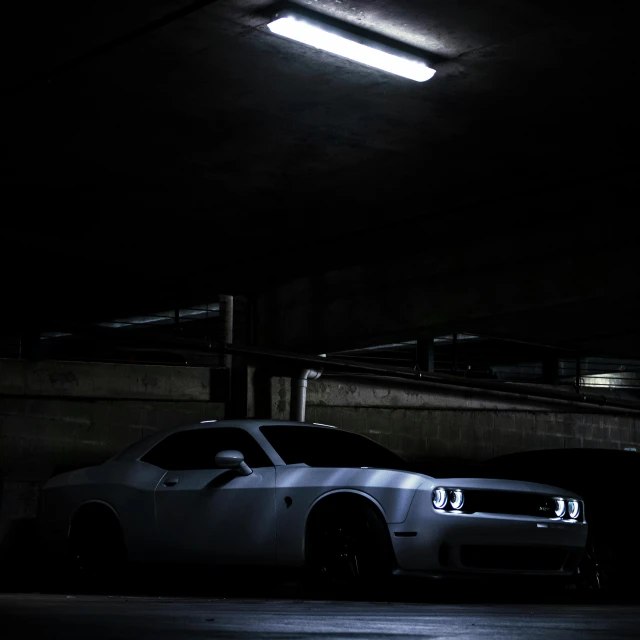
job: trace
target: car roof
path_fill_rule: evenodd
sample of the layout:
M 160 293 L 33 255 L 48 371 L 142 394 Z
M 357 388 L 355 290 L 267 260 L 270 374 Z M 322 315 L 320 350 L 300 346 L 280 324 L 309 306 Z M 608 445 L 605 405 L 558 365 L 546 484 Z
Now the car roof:
M 260 427 L 269 425 L 286 426 L 294 426 L 298 428 L 337 429 L 335 426 L 317 423 L 306 423 L 282 420 L 259 419 L 251 418 L 252 419 L 205 420 L 195 423 L 173 427 L 157 431 L 134 443 L 114 456 L 109 460 L 136 460 L 142 456 L 158 443 L 170 435 L 181 432 L 199 429 L 237 428 L 250 432 L 266 449 L 264 437 L 260 431 Z

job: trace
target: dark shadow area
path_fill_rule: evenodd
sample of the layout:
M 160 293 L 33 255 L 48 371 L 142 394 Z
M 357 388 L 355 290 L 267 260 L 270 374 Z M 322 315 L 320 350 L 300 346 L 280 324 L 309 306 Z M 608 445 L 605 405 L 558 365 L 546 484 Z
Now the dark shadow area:
M 172 23 L 217 1 L 215 0 L 195 0 L 195 1 L 174 11 L 170 11 L 166 14 L 92 48 L 73 58 L 52 68 L 46 69 L 38 73 L 19 84 L 9 88 L 9 93 L 39 87 L 50 83 L 52 79 L 77 69 L 93 60 L 110 52 L 116 48 L 155 31 Z
M 411 470 L 428 475 L 435 478 L 493 478 L 500 477 L 496 471 L 488 468 L 480 462 L 452 457 L 423 456 L 418 460 L 414 460 L 410 466 Z
M 41 551 L 36 518 L 19 518 L 10 521 L 4 535 L 0 541 L 0 591 L 28 591 L 35 590 L 41 579 Z
M 236 469 L 228 469 L 215 477 L 208 483 L 204 489 L 214 489 L 222 487 L 235 478 L 237 478 L 238 474 Z
M 347 602 L 385 602 L 427 604 L 548 604 L 569 605 L 592 604 L 613 605 L 639 603 L 635 593 L 602 593 L 581 591 L 565 580 L 554 578 L 441 578 L 435 579 L 395 577 L 380 586 L 346 590 L 309 583 L 302 571 L 239 566 L 131 565 L 120 575 L 103 580 L 85 581 L 72 572 L 67 565 L 51 564 L 32 545 L 21 545 L 28 547 L 29 553 L 16 554 L 12 561 L 1 563 L 0 593 L 22 593 L 74 595 L 97 595 L 163 598 L 203 598 L 242 599 L 246 598 L 289 599 L 309 601 L 340 600 Z M 26 529 L 18 527 L 15 534 L 27 533 Z M 34 540 L 30 530 L 24 539 Z

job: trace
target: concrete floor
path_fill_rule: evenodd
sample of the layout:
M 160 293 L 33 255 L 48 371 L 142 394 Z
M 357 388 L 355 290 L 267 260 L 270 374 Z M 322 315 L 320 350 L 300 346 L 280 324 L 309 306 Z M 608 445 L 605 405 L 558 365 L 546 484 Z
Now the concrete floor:
M 135 639 L 266 638 L 270 640 L 312 638 L 364 638 L 371 639 L 442 638 L 543 639 L 582 640 L 589 638 L 609 640 L 635 638 L 640 635 L 640 606 L 557 603 L 553 604 L 455 604 L 445 603 L 427 604 L 314 601 L 283 599 L 227 599 L 6 594 L 0 596 L 0 634 L 3 640 L 21 640 L 25 637 L 79 639 Z

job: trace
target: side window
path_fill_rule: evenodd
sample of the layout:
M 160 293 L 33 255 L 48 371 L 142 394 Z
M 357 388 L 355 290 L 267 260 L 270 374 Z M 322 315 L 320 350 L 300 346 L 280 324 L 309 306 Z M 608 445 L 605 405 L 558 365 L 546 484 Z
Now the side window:
M 141 460 L 167 470 L 182 470 L 215 469 L 215 457 L 221 450 L 237 450 L 243 453 L 246 463 L 253 468 L 273 466 L 267 455 L 251 435 L 242 429 L 230 428 L 215 428 L 211 428 L 190 430 L 172 434 L 160 442 L 142 457 Z

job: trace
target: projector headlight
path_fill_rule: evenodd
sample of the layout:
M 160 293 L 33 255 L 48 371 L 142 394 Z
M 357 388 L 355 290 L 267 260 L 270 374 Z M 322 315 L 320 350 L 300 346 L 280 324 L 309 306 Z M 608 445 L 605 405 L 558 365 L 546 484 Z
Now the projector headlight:
M 443 509 L 447 506 L 448 502 L 448 496 L 447 491 L 443 488 L 436 488 L 433 492 L 432 500 L 433 502 L 433 506 L 437 509 Z
M 456 489 L 450 492 L 449 498 L 451 506 L 455 511 L 461 509 L 464 503 L 464 495 L 462 490 Z
M 577 500 L 568 500 L 568 514 L 571 519 L 577 519 L 580 514 L 580 502 Z
M 561 518 L 565 515 L 566 509 L 566 504 L 564 499 L 560 498 L 556 498 L 555 501 L 555 515 L 560 518 Z

